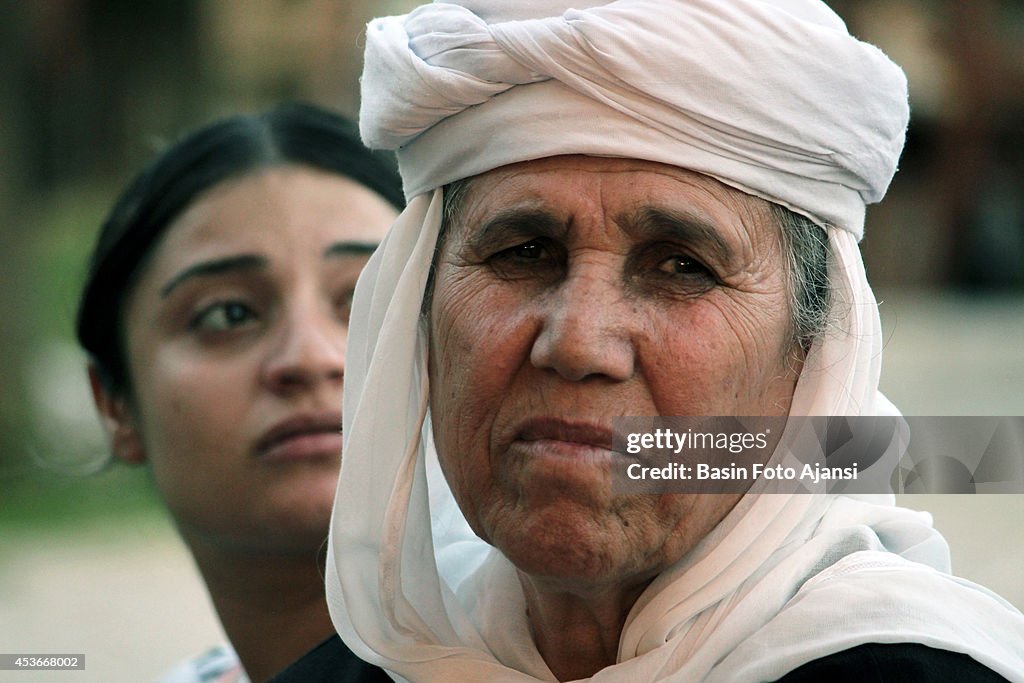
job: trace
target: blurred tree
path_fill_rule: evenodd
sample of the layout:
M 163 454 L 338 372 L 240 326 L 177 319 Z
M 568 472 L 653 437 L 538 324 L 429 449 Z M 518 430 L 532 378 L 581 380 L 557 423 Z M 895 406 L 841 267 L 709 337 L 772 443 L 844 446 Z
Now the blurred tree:
M 110 175 L 125 178 L 143 155 L 129 152 L 130 143 L 143 130 L 164 130 L 192 119 L 204 93 L 196 87 L 198 64 L 195 48 L 198 30 L 196 2 L 187 0 L 153 0 L 143 3 L 108 0 L 53 0 L 35 3 L 8 3 L 0 30 L 0 62 L 4 64 L 3 97 L 0 106 L 4 148 L 0 197 L 0 269 L 4 278 L 0 303 L 0 365 L 4 376 L 0 386 L 0 469 L 23 471 L 30 442 L 27 367 L 53 311 L 45 308 L 48 287 L 60 287 L 70 292 L 78 290 L 73 272 L 49 272 L 49 262 L 38 260 L 43 217 L 51 214 L 64 186 Z M 80 224 L 83 248 L 91 240 L 97 225 Z
M 24 394 L 20 360 L 28 337 L 24 323 L 29 309 L 22 304 L 29 272 L 23 257 L 30 231 L 25 229 L 25 214 L 22 201 L 26 183 L 21 171 L 29 162 L 28 144 L 17 124 L 24 119 L 19 80 L 26 66 L 27 59 L 25 21 L 21 13 L 5 11 L 6 20 L 0 23 L 0 148 L 3 152 L 0 156 L 0 473 L 6 463 L 22 447 L 28 410 L 21 398 Z
M 421 3 L 409 0 L 353 0 L 346 2 L 331 0 L 211 0 L 203 4 L 203 24 L 209 49 L 206 55 L 207 72 L 217 83 L 218 91 L 229 93 L 231 102 L 254 106 L 283 97 L 297 97 L 328 106 L 354 117 L 358 111 L 358 78 L 362 68 L 363 34 L 366 22 L 376 16 L 404 13 Z
M 1024 56 L 1019 29 L 1014 41 L 1006 29 L 1015 24 L 1005 20 L 1021 7 L 997 0 L 975 0 L 971 2 L 954 2 L 947 4 L 946 40 L 954 69 L 952 75 L 954 96 L 941 125 L 934 185 L 944 208 L 941 230 L 950 248 L 942 265 L 951 280 L 959 284 L 980 287 L 1024 286 L 1024 122 Z
M 1000 288 L 1024 286 L 1024 132 L 1024 4 L 1020 0 L 829 0 L 829 4 L 845 19 L 854 34 L 882 48 L 908 72 L 912 119 L 901 167 L 882 206 L 871 207 L 863 250 L 874 284 L 928 287 L 951 285 Z
M 53 0 L 20 5 L 28 20 L 28 58 L 21 86 L 25 102 L 21 126 L 31 146 L 25 175 L 36 189 L 46 189 L 95 173 L 108 173 L 124 166 L 127 142 L 142 129 L 159 130 L 190 121 L 203 98 L 197 50 L 198 9 L 196 0 L 151 0 L 142 4 L 120 0 Z

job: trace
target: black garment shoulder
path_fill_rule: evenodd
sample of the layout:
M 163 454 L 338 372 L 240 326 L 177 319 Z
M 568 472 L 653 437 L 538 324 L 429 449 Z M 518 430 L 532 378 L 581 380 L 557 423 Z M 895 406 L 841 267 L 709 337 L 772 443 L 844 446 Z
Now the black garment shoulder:
M 389 683 L 393 680 L 381 668 L 365 662 L 357 657 L 343 642 L 336 633 L 270 679 L 270 683 Z
M 1003 683 L 1006 679 L 980 664 L 969 656 L 912 643 L 888 644 L 868 643 L 808 663 L 778 679 L 777 683 L 894 683 Z M 392 681 L 383 670 L 356 657 L 335 634 L 271 679 L 270 683 L 386 683 Z
M 836 683 L 1003 683 L 1006 679 L 979 663 L 968 655 L 937 649 L 914 643 L 883 644 L 867 643 L 805 664 L 782 677 L 775 683 L 816 683 L 822 681 Z

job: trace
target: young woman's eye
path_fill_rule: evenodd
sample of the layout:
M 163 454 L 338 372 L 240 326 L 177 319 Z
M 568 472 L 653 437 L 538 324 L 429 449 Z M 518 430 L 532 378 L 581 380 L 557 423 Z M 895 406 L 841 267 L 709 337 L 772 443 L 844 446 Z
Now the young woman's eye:
M 238 301 L 224 301 L 207 306 L 194 317 L 190 326 L 193 330 L 216 332 L 229 330 L 255 322 L 257 318 L 256 313 L 247 305 Z
M 335 308 L 336 314 L 339 320 L 346 324 L 348 323 L 350 317 L 354 295 L 354 289 L 348 289 L 341 294 L 335 301 Z

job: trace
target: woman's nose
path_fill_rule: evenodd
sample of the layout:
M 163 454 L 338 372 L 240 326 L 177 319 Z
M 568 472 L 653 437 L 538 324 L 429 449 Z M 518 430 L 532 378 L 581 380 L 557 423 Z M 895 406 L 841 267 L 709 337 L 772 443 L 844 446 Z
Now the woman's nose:
M 344 376 L 347 333 L 345 326 L 331 313 L 318 310 L 316 306 L 309 305 L 289 312 L 282 321 L 279 335 L 268 356 L 264 368 L 264 380 L 271 389 L 280 393 L 285 393 L 312 388 L 324 384 L 336 384 L 340 387 Z
M 601 377 L 615 381 L 623 381 L 635 374 L 635 333 L 640 322 L 638 309 L 629 301 L 617 275 L 610 272 L 580 272 L 569 276 L 542 302 L 541 325 L 531 350 L 531 361 L 536 367 L 554 370 L 565 379 L 578 381 L 593 377 Z

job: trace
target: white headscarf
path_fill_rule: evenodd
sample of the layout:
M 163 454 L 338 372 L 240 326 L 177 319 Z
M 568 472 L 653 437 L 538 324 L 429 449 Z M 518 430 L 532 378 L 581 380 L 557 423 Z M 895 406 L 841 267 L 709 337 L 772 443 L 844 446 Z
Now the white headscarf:
M 343 462 L 331 532 L 326 588 L 333 621 L 347 644 L 360 656 L 407 680 L 512 681 L 555 680 L 531 639 L 522 592 L 509 561 L 473 537 L 439 474 L 429 432 L 426 335 L 420 323 L 421 303 L 441 220 L 441 185 L 515 162 L 563 154 L 586 154 L 644 159 L 689 168 L 798 211 L 828 227 L 837 318 L 834 330 L 814 346 L 805 362 L 792 405 L 793 415 L 861 415 L 895 411 L 877 391 L 881 357 L 880 322 L 856 244 L 862 232 L 864 204 L 881 198 L 895 170 L 907 121 L 906 86 L 902 73 L 881 52 L 850 37 L 842 22 L 818 0 L 626 0 L 569 4 L 550 0 L 465 0 L 460 5 L 436 3 L 405 16 L 374 20 L 368 30 L 361 127 L 369 145 L 397 148 L 409 204 L 361 276 L 354 301 L 346 367 Z M 865 642 L 914 642 L 967 654 L 1011 680 L 1024 681 L 1024 617 L 985 589 L 948 576 L 948 549 L 925 515 L 891 507 L 891 501 L 815 495 L 747 495 L 701 543 L 649 586 L 629 614 L 621 635 L 617 664 L 594 675 L 594 681 L 755 681 L 776 679 L 802 664 Z

